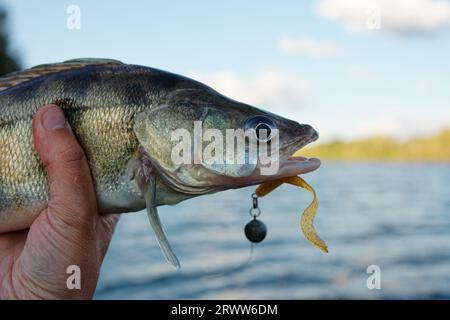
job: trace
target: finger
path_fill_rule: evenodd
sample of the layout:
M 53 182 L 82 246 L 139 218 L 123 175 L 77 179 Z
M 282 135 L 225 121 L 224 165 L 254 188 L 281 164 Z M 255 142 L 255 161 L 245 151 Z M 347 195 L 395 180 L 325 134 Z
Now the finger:
M 117 224 L 119 220 L 120 216 L 119 214 L 107 214 L 109 215 L 101 216 L 100 222 L 102 229 L 102 240 L 101 244 L 102 256 L 104 257 L 110 244 L 111 239 L 115 230 Z
M 120 216 L 120 214 L 108 214 L 101 217 L 101 221 L 103 225 L 103 229 L 107 237 L 111 238 L 117 224 L 119 220 Z
M 28 230 L 23 230 L 19 231 L 16 231 L 0 235 L 0 261 L 3 256 L 7 256 L 13 254 L 16 256 L 20 253 L 25 243 L 28 234 Z
M 38 154 L 47 172 L 50 190 L 49 213 L 57 212 L 59 218 L 65 222 L 72 224 L 76 223 L 84 225 L 93 219 L 92 218 L 97 212 L 95 193 L 89 167 L 84 153 L 81 147 L 78 143 L 60 108 L 54 105 L 49 105 L 40 109 L 36 115 L 33 122 L 33 133 L 35 146 Z

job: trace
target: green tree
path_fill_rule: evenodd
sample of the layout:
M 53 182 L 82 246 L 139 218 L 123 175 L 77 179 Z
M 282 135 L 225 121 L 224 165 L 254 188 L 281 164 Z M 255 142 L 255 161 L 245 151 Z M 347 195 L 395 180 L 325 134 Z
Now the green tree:
M 10 54 L 9 47 L 9 37 L 8 37 L 6 24 L 7 20 L 7 15 L 4 9 L 0 8 L 0 76 L 7 73 L 15 71 L 20 69 L 19 63 L 15 57 Z

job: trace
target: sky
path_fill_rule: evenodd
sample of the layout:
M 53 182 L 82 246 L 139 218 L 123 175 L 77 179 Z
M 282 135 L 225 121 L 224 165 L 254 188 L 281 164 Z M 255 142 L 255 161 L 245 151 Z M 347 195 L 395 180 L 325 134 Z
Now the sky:
M 360 0 L 272 1 L 122 1 L 50 1 L 0 0 L 0 4 L 8 10 L 12 48 L 20 57 L 24 67 L 82 57 L 100 57 L 117 59 L 127 63 L 150 66 L 192 77 L 209 85 L 227 96 L 313 126 L 320 132 L 322 142 L 335 139 L 357 139 L 374 135 L 390 135 L 403 139 L 426 134 L 432 134 L 450 125 L 450 0 Z

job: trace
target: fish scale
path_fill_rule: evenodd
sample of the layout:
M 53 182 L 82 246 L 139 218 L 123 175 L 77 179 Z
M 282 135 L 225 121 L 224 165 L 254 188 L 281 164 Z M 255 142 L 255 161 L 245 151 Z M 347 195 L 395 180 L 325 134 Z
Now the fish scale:
M 124 193 L 137 193 L 122 178 L 127 163 L 133 156 L 139 144 L 132 130 L 133 115 L 145 106 L 123 107 L 123 95 L 119 92 L 109 90 L 118 82 L 104 76 L 110 74 L 110 69 L 121 65 L 104 65 L 95 63 L 95 70 L 82 70 L 89 68 L 90 64 L 79 66 L 78 70 L 66 69 L 53 76 L 47 73 L 40 77 L 33 76 L 27 81 L 0 92 L 0 217 L 13 213 L 25 215 L 28 222 L 32 220 L 38 211 L 48 200 L 48 189 L 47 176 L 35 151 L 32 136 L 32 117 L 41 106 L 51 103 L 56 103 L 62 108 L 75 135 L 86 154 L 99 198 L 100 209 L 106 212 L 124 208 L 115 208 L 114 203 L 108 203 L 109 199 Z M 92 72 L 99 75 L 96 82 L 82 83 L 84 74 L 87 82 L 93 79 Z M 126 78 L 127 74 L 122 72 L 122 77 Z M 77 86 L 83 88 L 77 90 Z

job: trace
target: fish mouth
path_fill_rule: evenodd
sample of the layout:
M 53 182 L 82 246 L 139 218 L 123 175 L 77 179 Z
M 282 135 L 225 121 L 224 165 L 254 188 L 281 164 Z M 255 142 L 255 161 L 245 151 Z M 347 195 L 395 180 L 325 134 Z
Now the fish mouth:
M 290 142 L 286 143 L 284 147 L 280 150 L 280 155 L 279 170 L 275 175 L 276 179 L 281 178 L 296 176 L 302 174 L 314 171 L 320 167 L 321 163 L 320 159 L 316 158 L 309 158 L 301 156 L 294 156 L 295 153 L 305 146 L 312 142 L 316 141 L 319 137 L 318 132 L 311 127 L 310 128 L 308 134 L 292 139 Z

